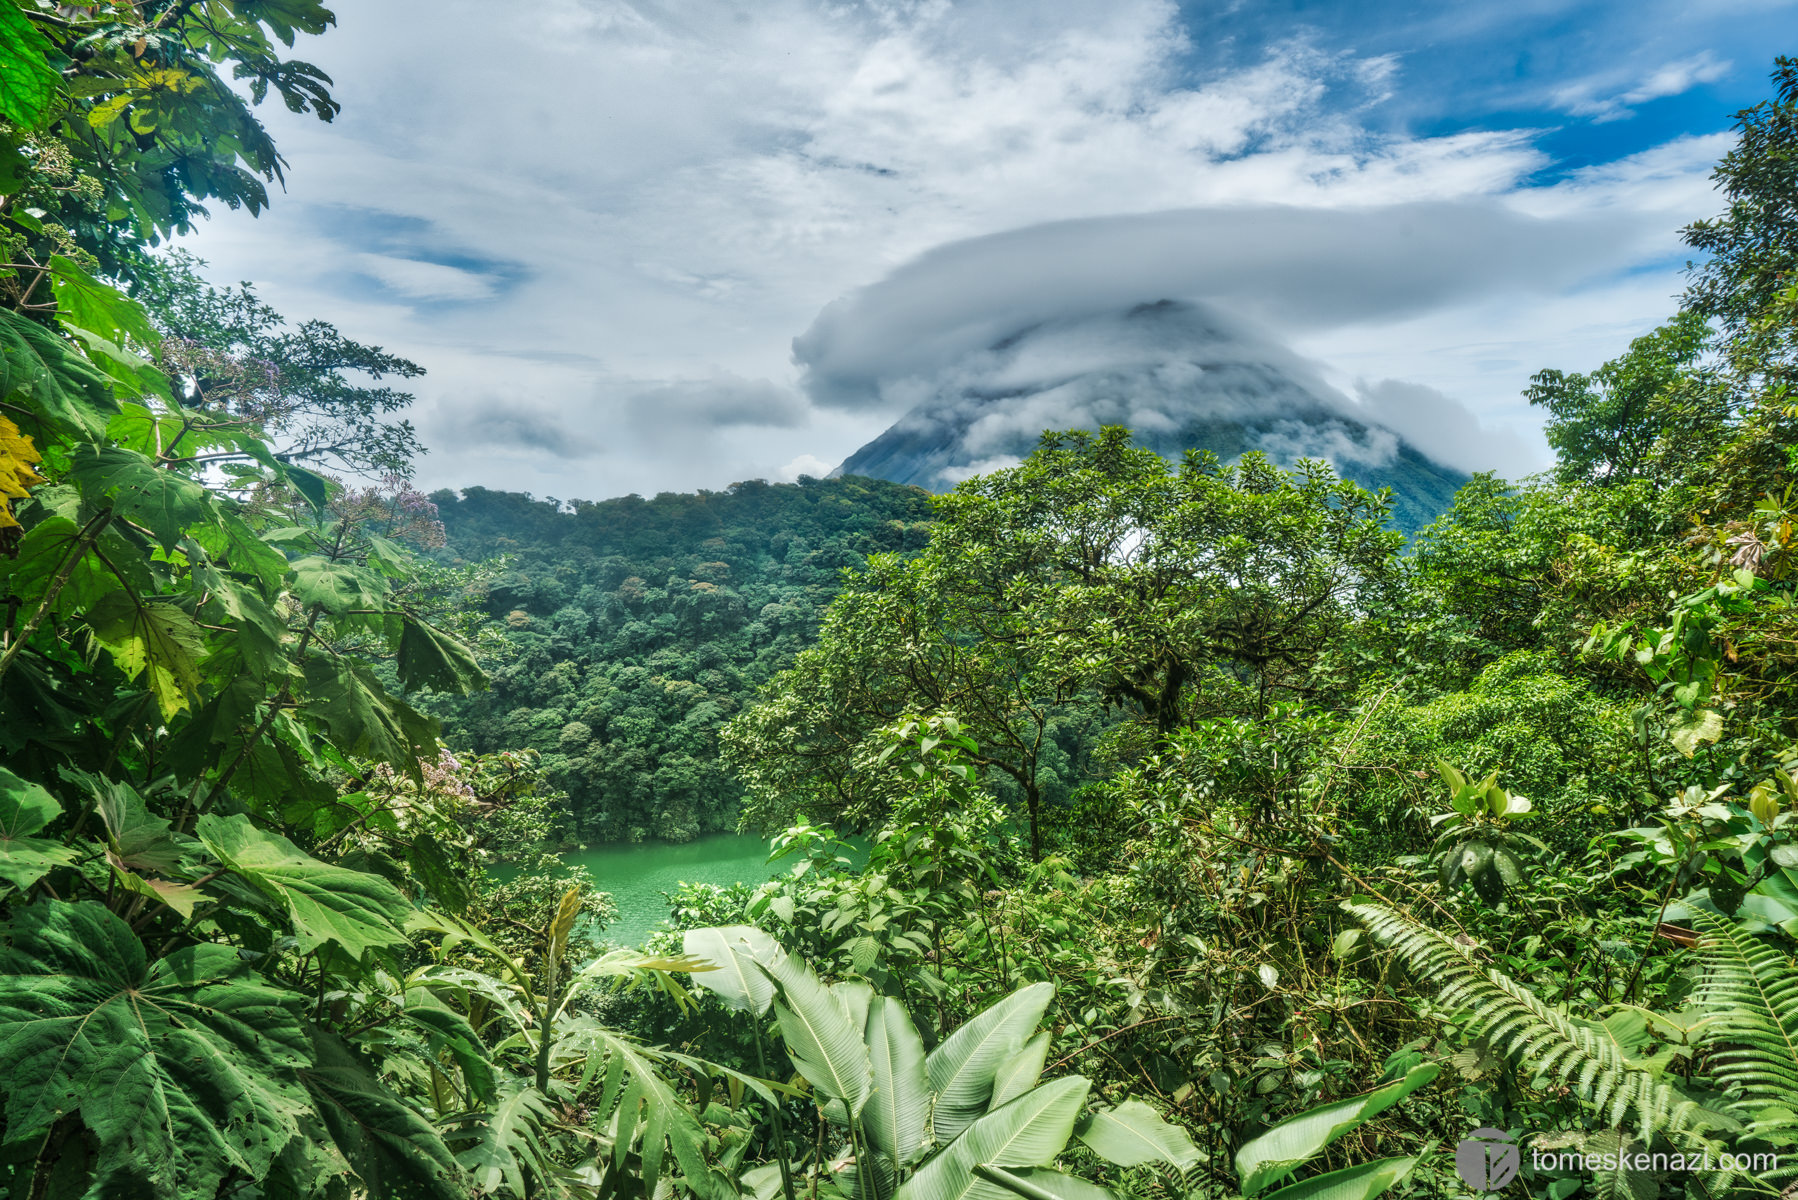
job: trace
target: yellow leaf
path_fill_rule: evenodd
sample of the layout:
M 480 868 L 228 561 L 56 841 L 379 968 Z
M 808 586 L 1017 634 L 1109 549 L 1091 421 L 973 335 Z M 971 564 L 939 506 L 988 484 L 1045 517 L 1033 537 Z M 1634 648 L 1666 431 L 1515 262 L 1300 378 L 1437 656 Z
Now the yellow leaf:
M 44 482 L 33 469 L 42 460 L 30 438 L 22 433 L 10 419 L 0 415 L 0 528 L 15 527 L 19 524 L 10 511 L 10 500 L 27 498 L 30 486 Z

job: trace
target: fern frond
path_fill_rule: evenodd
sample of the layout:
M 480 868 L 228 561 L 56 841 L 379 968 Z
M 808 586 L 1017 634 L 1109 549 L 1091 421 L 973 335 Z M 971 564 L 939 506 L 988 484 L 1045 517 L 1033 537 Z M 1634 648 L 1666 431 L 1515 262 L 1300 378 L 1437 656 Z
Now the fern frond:
M 1578 1019 L 1548 1005 L 1518 983 L 1499 972 L 1480 965 L 1448 937 L 1390 909 L 1375 904 L 1349 903 L 1343 907 L 1367 927 L 1377 940 L 1392 947 L 1417 976 L 1436 982 L 1443 1003 L 1470 1018 L 1475 1032 L 1483 1034 L 1494 1047 L 1516 1054 L 1533 1073 L 1558 1079 L 1608 1124 L 1617 1127 L 1632 1115 L 1645 1141 L 1658 1132 L 1701 1146 L 1711 1145 L 1703 1130 L 1717 1123 L 1716 1116 L 1676 1091 L 1653 1071 L 1631 1060 L 1608 1028 L 1597 1022 Z
M 1700 913 L 1701 935 L 1698 948 L 1708 971 L 1696 999 L 1717 1016 L 1705 1040 L 1715 1047 L 1712 1059 L 1714 1077 L 1726 1088 L 1738 1089 L 1746 1100 L 1798 1108 L 1798 969 L 1790 956 L 1715 914 Z

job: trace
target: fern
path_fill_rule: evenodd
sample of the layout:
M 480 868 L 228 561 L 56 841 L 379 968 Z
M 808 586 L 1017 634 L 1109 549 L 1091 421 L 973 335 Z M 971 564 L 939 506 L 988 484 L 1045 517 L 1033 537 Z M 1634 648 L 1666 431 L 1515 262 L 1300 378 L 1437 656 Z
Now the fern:
M 1748 1121 L 1754 1136 L 1774 1146 L 1789 1146 L 1798 1140 L 1798 971 L 1792 958 L 1731 922 L 1709 913 L 1698 913 L 1701 934 L 1699 948 L 1707 973 L 1696 997 L 1700 1005 L 1714 1015 L 1706 1034 L 1706 1044 L 1712 1046 L 1711 1069 L 1716 1082 L 1735 1096 L 1741 1115 Z M 1783 1176 L 1798 1173 L 1798 1168 L 1787 1166 L 1777 1173 Z
M 1516 1054 L 1531 1072 L 1560 1080 L 1613 1127 L 1633 1115 L 1645 1141 L 1657 1131 L 1700 1147 L 1714 1147 L 1705 1130 L 1728 1122 L 1681 1094 L 1649 1067 L 1631 1059 L 1612 1031 L 1600 1023 L 1578 1019 L 1548 1005 L 1517 982 L 1479 964 L 1449 938 L 1383 906 L 1351 902 L 1344 907 L 1367 926 L 1377 939 L 1392 946 L 1417 976 L 1439 981 L 1442 1002 L 1469 1017 L 1474 1028 L 1496 1047 Z

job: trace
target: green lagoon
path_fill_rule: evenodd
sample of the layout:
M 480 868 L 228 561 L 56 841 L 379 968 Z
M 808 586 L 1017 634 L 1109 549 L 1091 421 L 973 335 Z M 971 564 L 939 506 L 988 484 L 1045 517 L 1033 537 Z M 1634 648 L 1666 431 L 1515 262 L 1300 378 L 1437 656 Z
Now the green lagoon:
M 752 835 L 718 834 L 681 844 L 657 842 L 605 845 L 567 853 L 563 856 L 569 863 L 586 867 L 598 888 L 611 894 L 618 909 L 618 920 L 606 930 L 606 938 L 621 945 L 637 945 L 669 915 L 664 895 L 683 883 L 727 885 L 740 882 L 758 884 L 792 867 L 792 859 L 770 863 L 768 843 Z

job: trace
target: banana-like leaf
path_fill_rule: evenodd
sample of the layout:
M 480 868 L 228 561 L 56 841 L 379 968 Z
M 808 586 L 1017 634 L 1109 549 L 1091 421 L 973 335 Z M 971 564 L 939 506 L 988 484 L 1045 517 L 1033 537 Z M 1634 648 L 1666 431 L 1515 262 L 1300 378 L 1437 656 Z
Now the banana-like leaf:
M 900 1191 L 900 1200 L 1012 1200 L 1013 1193 L 975 1174 L 976 1166 L 1019 1167 L 1048 1166 L 1065 1147 L 1090 1086 L 1084 1077 L 1070 1076 L 1048 1082 L 997 1110 L 979 1117 L 954 1141 L 922 1165 Z
M 766 1012 L 774 997 L 775 989 L 772 979 L 755 965 L 759 962 L 770 966 L 785 953 L 770 935 L 752 926 L 740 925 L 690 930 L 683 935 L 683 950 L 688 957 L 705 961 L 715 969 L 703 979 L 695 979 L 695 984 L 713 993 L 731 1009 L 759 1014 Z
M 932 1122 L 937 1141 L 948 1143 L 986 1110 L 993 1091 L 996 1074 L 1033 1033 L 1052 996 L 1052 986 L 1046 982 L 1027 986 L 1000 1000 L 956 1030 L 926 1057 L 927 1076 L 936 1099 Z
M 1041 1076 L 1049 1046 L 1049 1031 L 1043 1030 L 1027 1041 L 995 1074 L 993 1095 L 988 1111 L 998 1108 L 1035 1087 Z
M 872 1067 L 872 1094 L 863 1114 L 863 1125 L 872 1143 L 902 1166 L 909 1166 L 924 1150 L 929 1127 L 930 1094 L 924 1067 L 925 1057 L 922 1041 L 902 1002 L 888 997 L 875 997 L 870 1003 L 866 1027 L 866 1043 Z
M 974 1170 L 977 1176 L 1027 1200 L 1118 1200 L 1116 1193 L 1089 1181 L 1046 1168 L 1020 1168 L 1015 1171 L 980 1163 Z
M 1411 1069 L 1404 1078 L 1364 1095 L 1314 1108 L 1275 1125 L 1238 1149 L 1236 1165 L 1245 1197 L 1254 1195 L 1321 1151 L 1327 1144 L 1382 1112 L 1435 1078 L 1441 1068 L 1435 1064 L 1422 1064 Z
M 1203 1156 L 1184 1130 L 1168 1123 L 1152 1108 L 1139 1100 L 1128 1100 L 1114 1108 L 1091 1114 L 1076 1132 L 1079 1139 L 1102 1158 L 1117 1165 L 1127 1167 L 1157 1161 L 1184 1168 L 1198 1161 Z
M 1418 1160 L 1413 1157 L 1384 1159 L 1312 1177 L 1284 1187 L 1268 1195 L 1265 1200 L 1369 1200 L 1380 1195 L 1405 1177 Z
M 871 1066 L 861 1027 L 854 1023 L 843 996 L 827 988 L 810 969 L 791 957 L 783 956 L 771 966 L 763 966 L 777 987 L 779 996 L 773 1006 L 788 1054 L 801 1074 L 825 1097 L 843 1101 L 851 1118 L 858 1116 L 870 1093 Z

